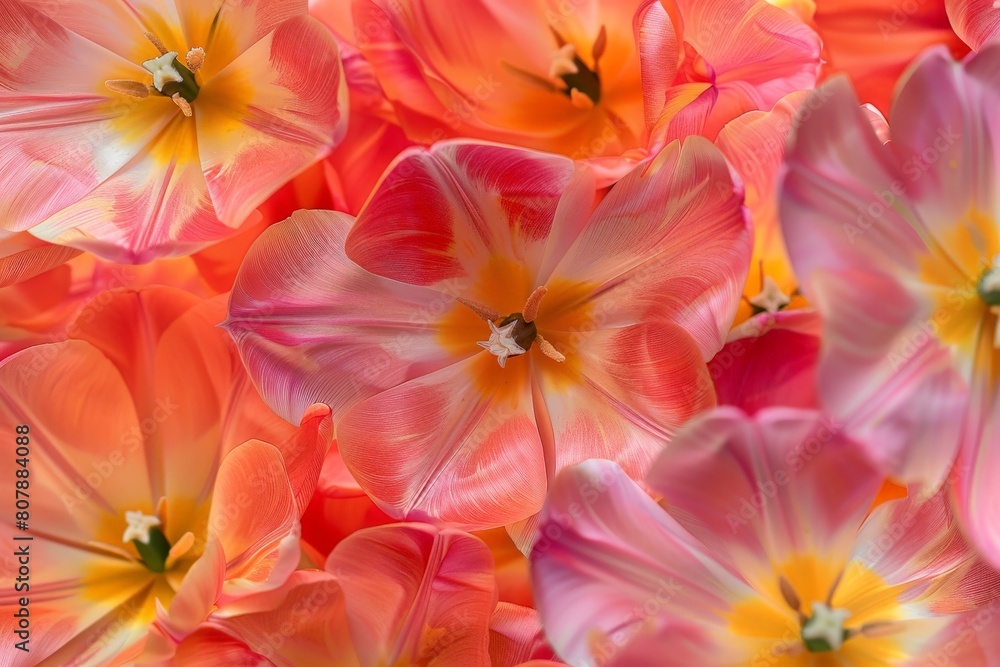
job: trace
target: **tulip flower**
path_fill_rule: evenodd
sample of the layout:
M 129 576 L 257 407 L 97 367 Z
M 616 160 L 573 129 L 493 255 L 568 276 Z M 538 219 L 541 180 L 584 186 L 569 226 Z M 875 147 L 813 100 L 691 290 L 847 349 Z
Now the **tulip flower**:
M 770 408 L 750 418 L 737 409 L 725 407 L 696 420 L 674 439 L 651 469 L 645 483 L 663 499 L 659 505 L 610 461 L 590 461 L 562 472 L 540 519 L 540 537 L 530 555 L 539 611 L 557 655 L 575 667 L 716 666 L 770 664 L 794 667 L 889 665 L 916 667 L 928 664 L 942 645 L 968 627 L 968 613 L 998 605 L 1000 574 L 988 567 L 964 540 L 943 492 L 922 503 L 914 498 L 888 500 L 873 509 L 884 474 L 868 460 L 864 448 L 844 437 L 836 423 L 816 411 Z M 957 665 L 968 667 L 992 664 L 968 659 L 980 650 L 975 635 L 948 650 Z
M 0 427 L 11 434 L 21 425 L 30 449 L 24 465 L 30 485 L 30 518 L 26 535 L 31 536 L 31 642 L 28 654 L 3 646 L 4 664 L 121 664 L 137 654 L 158 608 L 168 609 L 175 624 L 197 626 L 216 603 L 279 587 L 299 563 L 299 517 L 314 490 L 331 432 L 330 410 L 322 405 L 307 409 L 297 429 L 267 410 L 246 377 L 224 333 L 215 326 L 225 311 L 221 300 L 202 301 L 180 290 L 162 287 L 135 292 L 120 290 L 78 321 L 69 340 L 25 349 L 0 363 Z M 8 586 L 0 593 L 0 630 L 9 638 L 18 593 Z M 13 529 L 15 494 L 9 494 L 2 521 Z
M 38 239 L 89 251 L 121 263 L 143 263 L 160 256 L 186 254 L 233 234 L 277 187 L 328 153 L 342 135 L 346 120 L 340 61 L 335 40 L 319 22 L 307 16 L 306 2 L 242 0 L 212 2 L 152 0 L 135 6 L 116 0 L 1 0 L 0 13 L 0 127 L 6 149 L 0 164 L 0 224 L 7 233 L 28 231 Z
M 334 410 L 339 451 L 358 484 L 395 518 L 434 517 L 476 530 L 523 521 L 539 510 L 551 475 L 562 467 L 599 455 L 613 458 L 638 477 L 680 423 L 715 402 L 704 362 L 721 348 L 732 321 L 749 258 L 750 238 L 741 203 L 721 154 L 704 138 L 671 143 L 653 161 L 632 171 L 598 203 L 593 170 L 562 157 L 512 148 L 452 141 L 407 153 L 387 175 L 354 224 L 347 215 L 303 211 L 268 230 L 249 253 L 234 287 L 226 325 L 269 406 L 294 423 L 312 402 L 324 402 Z
M 845 79 L 834 80 L 812 95 L 825 100 L 802 118 L 793 146 L 789 149 L 781 196 L 782 227 L 788 251 L 807 298 L 816 305 L 824 320 L 823 347 L 818 374 L 821 405 L 835 415 L 897 481 L 914 485 L 919 495 L 933 494 L 947 479 L 966 530 L 992 562 L 1000 565 L 1000 503 L 992 480 L 1000 460 L 1000 441 L 996 432 L 997 370 L 1000 235 L 997 227 L 993 156 L 1000 153 L 989 110 L 999 98 L 993 74 L 1000 65 L 1000 48 L 987 48 L 963 62 L 955 62 L 943 48 L 935 48 L 918 60 L 901 83 L 889 121 L 891 141 L 884 145 L 874 133 Z

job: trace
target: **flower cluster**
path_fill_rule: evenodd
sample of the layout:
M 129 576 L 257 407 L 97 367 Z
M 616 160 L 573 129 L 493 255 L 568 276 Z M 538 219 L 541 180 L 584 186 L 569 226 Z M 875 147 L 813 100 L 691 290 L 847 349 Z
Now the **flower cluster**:
M 0 441 L 7 443 L 0 520 L 0 664 L 14 666 L 495 667 L 1000 667 L 1000 4 L 980 0 L 0 0 Z

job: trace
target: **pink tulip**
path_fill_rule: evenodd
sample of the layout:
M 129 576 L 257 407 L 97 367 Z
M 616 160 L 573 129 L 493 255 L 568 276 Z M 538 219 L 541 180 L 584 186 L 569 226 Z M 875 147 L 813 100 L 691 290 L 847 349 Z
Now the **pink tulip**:
M 772 664 L 793 667 L 884 665 L 922 666 L 969 621 L 966 611 L 1000 605 L 1000 575 L 986 566 L 963 540 L 943 492 L 922 503 L 915 499 L 890 500 L 869 511 L 882 484 L 882 473 L 868 461 L 864 448 L 844 437 L 837 423 L 815 411 L 771 408 L 750 418 L 735 408 L 718 408 L 677 435 L 652 468 L 646 483 L 663 498 L 658 505 L 612 461 L 589 461 L 561 473 L 540 520 L 540 535 L 531 556 L 539 612 L 557 654 L 573 666 L 672 667 Z M 975 635 L 949 654 L 962 667 L 990 664 L 966 659 L 981 650 Z
M 32 625 L 30 654 L 15 650 L 9 641 L 2 648 L 4 664 L 106 665 L 120 663 L 137 652 L 158 608 L 168 609 L 172 622 L 182 627 L 196 627 L 215 604 L 281 585 L 299 563 L 299 517 L 313 492 L 332 429 L 329 408 L 319 405 L 306 409 L 297 429 L 268 411 L 251 385 L 225 334 L 216 327 L 225 310 L 221 300 L 203 301 L 181 290 L 161 287 L 136 292 L 116 291 L 80 316 L 68 341 L 25 349 L 0 363 L 0 428 L 7 434 L 24 424 L 29 443 L 30 531 L 32 549 L 30 591 Z M 9 585 L 0 592 L 0 632 L 12 638 L 13 608 L 19 596 Z M 14 493 L 4 500 L 3 520 L 13 533 Z
M 813 30 L 794 16 L 760 0 L 645 0 L 636 17 L 637 37 L 642 58 L 645 116 L 654 149 L 667 141 L 696 133 L 714 139 L 726 123 L 749 111 L 768 111 L 785 95 L 814 86 L 820 67 L 820 40 Z
M 385 178 L 357 220 L 335 213 L 302 212 L 268 230 L 248 256 L 233 292 L 227 326 L 268 405 L 293 422 L 316 400 L 333 408 L 340 455 L 359 484 L 394 518 L 433 517 L 476 530 L 528 519 L 541 507 L 549 478 L 561 468 L 595 456 L 611 457 L 638 477 L 680 423 L 715 401 L 704 362 L 720 350 L 732 321 L 749 258 L 750 240 L 740 200 L 721 154 L 703 138 L 669 144 L 652 162 L 629 173 L 598 204 L 593 171 L 562 157 L 511 148 L 458 142 L 408 152 Z
M 29 231 L 39 239 L 88 251 L 124 263 L 142 263 L 159 256 L 187 254 L 233 233 L 277 187 L 328 153 L 343 133 L 346 120 L 340 60 L 335 40 L 321 24 L 306 15 L 306 2 L 242 0 L 220 3 L 150 0 L 133 5 L 115 0 L 1 0 L 0 7 L 0 127 L 6 148 L 0 162 L 0 222 L 7 232 Z
M 993 111 L 1000 106 L 994 72 L 1000 69 L 1000 48 L 988 48 L 961 63 L 955 62 L 942 47 L 927 52 L 907 74 L 895 100 L 890 121 L 891 141 L 885 145 L 876 137 L 845 80 L 836 79 L 813 94 L 788 157 L 780 210 L 787 248 L 805 293 L 824 318 L 823 351 L 818 372 L 821 401 L 896 479 L 915 486 L 921 495 L 931 495 L 948 478 L 965 528 L 990 561 L 1000 565 L 1000 496 L 992 480 L 1000 460 L 1000 438 L 997 433 L 997 316 L 1000 239 L 994 214 L 997 204 L 994 180 L 999 122 Z

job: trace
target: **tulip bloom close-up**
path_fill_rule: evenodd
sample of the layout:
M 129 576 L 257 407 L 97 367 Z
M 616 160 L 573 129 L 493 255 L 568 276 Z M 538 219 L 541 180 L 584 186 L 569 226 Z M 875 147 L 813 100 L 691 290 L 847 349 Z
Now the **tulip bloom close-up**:
M 305 14 L 305 2 L 248 0 L 210 2 L 155 0 L 136 5 L 118 0 L 0 1 L 0 134 L 6 147 L 0 162 L 0 230 L 29 231 L 40 239 L 87 250 L 118 261 L 144 262 L 156 256 L 185 254 L 233 233 L 276 188 L 328 152 L 343 133 L 342 75 L 336 43 L 319 23 Z
M 0 457 L 0 665 L 15 667 L 670 667 L 1000 667 L 1000 230 L 999 226 L 1000 8 L 980 0 L 0 0 Z
M 653 161 L 629 174 L 601 199 L 595 191 L 593 171 L 564 158 L 510 148 L 454 143 L 409 154 L 390 171 L 352 228 L 350 219 L 334 213 L 301 213 L 265 233 L 249 254 L 234 289 L 227 326 L 237 342 L 259 389 L 274 410 L 294 422 L 308 405 L 321 400 L 334 410 L 339 451 L 360 485 L 389 513 L 398 517 L 431 517 L 477 528 L 517 523 L 539 510 L 549 478 L 560 468 L 593 457 L 612 457 L 637 477 L 682 421 L 715 402 L 705 363 L 721 347 L 738 302 L 740 281 L 749 261 L 750 240 L 740 201 L 720 152 L 700 137 L 669 145 Z M 294 255 L 283 252 L 291 245 L 302 249 Z

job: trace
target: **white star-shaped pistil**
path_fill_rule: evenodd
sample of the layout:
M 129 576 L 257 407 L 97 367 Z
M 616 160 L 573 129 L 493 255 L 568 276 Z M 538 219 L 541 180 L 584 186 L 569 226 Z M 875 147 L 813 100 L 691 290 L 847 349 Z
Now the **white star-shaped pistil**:
M 769 276 L 765 276 L 764 278 L 761 292 L 748 300 L 750 304 L 769 313 L 776 313 L 783 307 L 788 305 L 791 300 L 789 296 L 783 293 L 774 281 Z
M 488 321 L 492 333 L 488 341 L 478 341 L 477 344 L 497 356 L 500 367 L 504 368 L 508 356 L 513 355 L 523 354 L 527 351 L 520 347 L 510 335 L 518 322 L 516 320 L 500 328 L 498 328 L 492 321 Z
M 124 543 L 130 543 L 134 538 L 147 545 L 150 539 L 149 532 L 150 528 L 160 526 L 161 522 L 159 518 L 155 516 L 146 515 L 139 511 L 126 511 L 125 516 L 128 525 L 124 532 L 122 539 Z
M 553 54 L 550 65 L 549 76 L 553 79 L 558 79 L 563 76 L 569 74 L 577 74 L 579 69 L 575 62 L 576 54 L 575 47 L 571 44 L 564 44 L 558 51 Z
M 831 608 L 821 602 L 813 601 L 812 606 L 813 613 L 802 629 L 802 638 L 808 640 L 822 639 L 834 650 L 839 650 L 843 643 L 844 629 L 844 624 L 851 614 L 848 610 Z
M 177 52 L 168 52 L 158 57 L 143 62 L 143 67 L 149 71 L 153 76 L 153 85 L 158 91 L 163 92 L 163 87 L 168 81 L 183 82 L 183 78 L 173 64 L 177 57 Z

